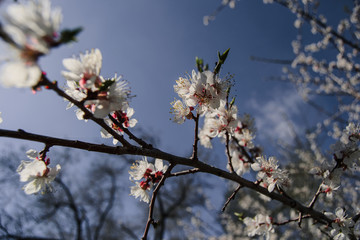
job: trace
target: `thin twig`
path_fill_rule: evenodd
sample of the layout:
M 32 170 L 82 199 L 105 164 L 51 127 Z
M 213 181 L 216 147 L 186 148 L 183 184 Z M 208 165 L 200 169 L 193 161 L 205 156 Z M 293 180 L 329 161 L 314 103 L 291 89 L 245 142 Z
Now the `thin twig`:
M 134 134 L 132 134 L 128 128 L 123 127 L 123 125 L 113 117 L 110 114 L 108 115 L 111 121 L 121 129 L 124 133 L 128 135 L 130 139 L 134 140 L 136 142 L 141 146 L 145 148 L 152 149 L 153 147 L 152 145 L 147 143 L 141 139 L 136 137 Z
M 199 170 L 198 168 L 192 168 L 194 169 L 190 169 L 174 173 L 169 174 L 169 177 L 175 177 L 189 174 L 193 174 L 200 171 Z
M 229 134 L 226 130 L 225 134 L 226 138 L 226 153 L 228 161 L 228 164 L 230 169 L 230 173 L 234 173 L 235 172 L 233 167 L 230 153 L 229 140 L 230 136 L 229 138 Z
M 95 240 L 99 239 L 100 233 L 101 230 L 105 222 L 106 218 L 113 206 L 114 200 L 115 200 L 116 186 L 116 179 L 114 174 L 110 172 L 111 184 L 109 200 L 104 211 L 102 213 L 99 218 L 99 221 L 95 229 L 94 236 L 94 240 Z
M 294 219 L 290 219 L 283 222 L 274 222 L 271 224 L 279 226 L 287 224 L 291 222 L 295 222 L 300 220 L 302 219 L 311 218 L 311 216 L 309 215 L 304 215 L 306 216 L 302 216 Z
M 195 120 L 194 138 L 193 149 L 193 153 L 191 159 L 196 160 L 198 160 L 197 152 L 198 150 L 198 143 L 199 139 L 198 135 L 199 121 L 199 116 L 197 113 L 197 116 L 193 116 L 194 122 Z
M 301 9 L 297 8 L 296 9 L 292 8 L 292 6 L 290 2 L 287 2 L 276 0 L 277 3 L 287 8 L 292 11 L 295 10 L 295 12 L 301 16 L 304 20 L 309 21 L 307 22 L 313 21 L 324 30 L 328 29 L 328 25 L 327 25 L 320 20 L 314 16 L 313 16 Z M 342 36 L 336 31 L 335 31 L 332 27 L 329 32 L 330 33 L 337 38 L 341 40 L 342 40 L 343 43 L 357 50 L 358 51 L 360 51 L 360 46 L 356 44 Z
M 230 202 L 231 200 L 235 199 L 235 197 L 237 193 L 243 186 L 241 185 L 239 185 L 234 191 L 231 195 L 227 200 L 224 205 L 222 209 L 222 212 L 224 212 L 227 206 Z
M 313 208 L 315 203 L 316 203 L 317 200 L 319 196 L 322 192 L 321 190 L 322 184 L 320 184 L 316 193 L 311 201 L 308 206 L 309 208 Z
M 145 228 L 143 236 L 143 237 L 140 239 L 145 240 L 147 239 L 147 235 L 151 224 L 154 224 L 153 213 L 156 198 L 157 194 L 164 183 L 166 178 L 168 177 L 171 171 L 175 166 L 174 164 L 170 164 L 170 165 L 164 174 L 156 187 L 153 192 L 149 207 L 149 211 L 148 218 Z
M 69 188 L 65 185 L 61 179 L 58 178 L 54 180 L 62 187 L 69 202 L 69 206 L 70 208 L 73 212 L 76 223 L 76 238 L 74 239 L 81 240 L 82 238 L 82 219 L 79 213 L 79 211 L 72 194 Z

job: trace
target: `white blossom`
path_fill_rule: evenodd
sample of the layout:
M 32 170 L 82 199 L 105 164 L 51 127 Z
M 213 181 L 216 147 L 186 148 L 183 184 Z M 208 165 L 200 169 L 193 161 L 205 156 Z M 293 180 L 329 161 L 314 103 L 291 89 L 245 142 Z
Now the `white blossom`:
M 51 168 L 47 166 L 48 164 L 43 160 L 41 160 L 39 154 L 34 150 L 29 150 L 27 153 L 28 158 L 32 159 L 34 161 L 22 161 L 17 170 L 17 171 L 20 176 L 20 182 L 28 182 L 23 188 L 26 194 L 32 194 L 40 192 L 44 192 L 48 190 L 52 191 L 51 183 L 59 172 L 62 167 L 58 164 L 55 168 Z
M 128 107 L 125 111 L 115 111 L 112 115 L 113 118 L 120 123 L 123 128 L 130 128 L 134 127 L 137 123 L 137 119 L 131 118 L 135 112 L 133 108 Z M 121 135 L 123 134 L 123 129 L 118 125 L 114 123 L 111 119 L 107 118 L 103 120 L 105 121 L 105 123 L 109 126 L 117 133 Z M 114 136 L 109 133 L 103 128 L 102 128 L 100 132 L 102 138 L 110 138 Z M 113 138 L 113 143 L 115 146 L 118 142 L 117 138 Z
M 210 109 L 217 109 L 220 105 L 220 100 L 224 100 L 226 93 L 227 83 L 222 81 L 219 77 L 212 72 L 211 71 L 197 72 L 193 69 L 191 77 L 189 75 L 189 79 L 185 78 L 180 78 L 176 81 L 178 85 L 174 85 L 174 89 L 176 93 L 180 96 L 188 107 L 198 107 L 198 113 L 203 114 Z
M 29 62 L 27 63 L 23 61 L 19 60 L 10 61 L 5 63 L 2 67 L 0 71 L 0 79 L 4 87 L 30 87 L 34 86 L 38 83 L 41 78 L 42 72 L 37 64 L 33 62 Z
M 129 178 L 135 185 L 130 188 L 130 194 L 136 198 L 140 197 L 140 200 L 149 203 L 149 192 L 151 188 L 154 184 L 158 183 L 169 166 L 163 164 L 163 161 L 160 159 L 156 159 L 154 164 L 148 162 L 146 157 L 143 157 L 143 159 L 134 163 L 131 167 L 129 172 L 130 176 Z
M 274 230 L 272 226 L 271 218 L 268 216 L 261 214 L 257 214 L 254 218 L 246 217 L 244 220 L 246 227 L 247 236 L 252 237 L 256 235 L 261 235 L 266 236 L 266 239 L 269 240 L 270 238 L 270 233 L 274 232 Z
M 343 208 L 339 207 L 335 209 L 335 214 L 330 212 L 325 212 L 325 215 L 333 221 L 331 225 L 332 229 L 330 233 L 334 240 L 335 239 L 350 239 L 349 234 L 352 234 L 352 231 L 350 230 L 354 225 L 355 224 L 351 218 L 347 218 L 347 217 Z
M 60 9 L 51 9 L 51 5 L 49 0 L 39 0 L 37 1 L 30 1 L 26 4 L 12 4 L 8 6 L 5 16 L 6 21 L 3 27 L 4 30 L 15 43 L 11 45 L 13 52 L 11 57 L 4 64 L 0 72 L 0 80 L 5 87 L 32 87 L 36 85 L 41 78 L 42 72 L 37 63 L 39 57 L 48 53 L 50 48 L 57 44 L 57 36 L 62 18 Z
M 171 113 L 175 114 L 174 115 L 173 121 L 177 123 L 182 124 L 185 120 L 187 118 L 190 116 L 191 109 L 185 105 L 184 104 L 181 100 L 177 100 L 171 103 L 172 106 L 171 109 Z
M 253 170 L 258 172 L 257 177 L 257 181 L 261 181 L 261 185 L 267 188 L 269 192 L 273 191 L 276 185 L 287 185 L 289 181 L 288 177 L 288 173 L 286 171 L 279 169 L 279 167 L 275 158 L 276 157 L 271 157 L 267 160 L 263 157 L 257 157 L 255 163 L 251 164 L 251 167 Z
M 140 197 L 140 201 L 145 201 L 143 202 L 149 203 L 149 194 L 147 188 L 145 189 L 141 187 L 139 182 L 135 182 L 135 185 L 130 187 L 130 195 L 134 196 L 136 198 Z

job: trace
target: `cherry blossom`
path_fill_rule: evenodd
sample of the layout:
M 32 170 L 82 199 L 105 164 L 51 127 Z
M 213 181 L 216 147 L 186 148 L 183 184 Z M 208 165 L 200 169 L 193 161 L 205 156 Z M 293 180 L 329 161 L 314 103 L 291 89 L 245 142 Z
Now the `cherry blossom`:
M 114 119 L 120 124 L 121 124 L 121 127 L 110 119 L 108 118 L 105 119 L 105 123 L 110 126 L 117 133 L 121 135 L 123 134 L 123 132 L 122 128 L 130 128 L 134 127 L 137 123 L 137 119 L 131 118 L 135 112 L 133 108 L 129 107 L 124 111 L 116 111 L 111 114 Z M 102 128 L 100 132 L 102 138 L 112 138 L 113 136 L 104 129 Z M 115 146 L 118 142 L 117 138 L 113 138 L 113 143 Z
M 28 182 L 23 188 L 26 194 L 32 194 L 40 192 L 52 191 L 51 183 L 59 172 L 61 168 L 59 164 L 54 168 L 48 167 L 49 163 L 49 159 L 44 160 L 35 150 L 28 150 L 26 156 L 34 161 L 22 161 L 17 170 L 17 171 L 20 176 L 20 182 Z
M 49 0 L 39 0 L 35 1 L 29 1 L 26 5 L 22 4 L 11 4 L 7 9 L 5 16 L 7 23 L 4 27 L 4 29 L 22 49 L 28 51 L 32 54 L 48 54 L 49 49 L 56 40 L 56 37 L 58 33 L 62 19 L 62 16 L 60 8 L 51 9 L 51 4 Z
M 251 164 L 247 158 L 247 157 L 242 154 L 241 153 L 235 143 L 231 143 L 233 144 L 230 144 L 230 151 L 231 161 L 234 171 L 240 176 L 245 173 L 249 171 L 250 169 Z M 227 165 L 227 169 L 229 170 L 231 169 L 228 163 Z
M 90 52 L 88 51 L 84 54 L 80 53 L 79 58 L 73 57 L 75 58 L 68 58 L 63 60 L 63 66 L 69 71 L 62 71 L 62 74 L 67 81 L 74 81 L 76 84 L 76 88 L 83 90 L 89 89 L 94 91 L 98 89 L 101 83 L 100 76 L 100 72 L 102 65 L 102 55 L 99 49 L 92 49 Z M 70 87 L 75 87 L 72 83 Z
M 182 124 L 185 120 L 187 118 L 191 118 L 191 110 L 194 108 L 185 106 L 183 102 L 181 100 L 177 100 L 171 103 L 172 106 L 171 109 L 171 113 L 175 114 L 174 115 L 173 121 L 177 123 Z
M 249 237 L 252 237 L 256 235 L 261 235 L 266 236 L 266 239 L 269 240 L 270 238 L 270 233 L 274 232 L 274 230 L 272 226 L 272 222 L 270 217 L 262 214 L 258 214 L 253 218 L 247 217 L 243 220 L 246 226 L 246 230 Z
M 3 120 L 1 116 L 1 111 L 0 114 L 0 123 L 4 122 L 3 121 Z
M 204 126 L 202 130 L 204 134 L 212 138 L 216 137 L 217 136 L 221 138 L 225 138 L 225 133 L 227 132 L 231 135 L 235 130 L 237 126 L 238 122 L 237 115 L 237 108 L 235 105 L 231 105 L 230 110 L 227 110 L 225 106 L 225 102 L 223 101 L 219 108 L 215 109 L 211 112 L 209 112 L 205 115 Z
M 180 78 L 176 81 L 178 85 L 174 85 L 174 89 L 177 94 L 182 98 L 187 107 L 198 107 L 198 113 L 203 114 L 210 109 L 217 109 L 220 105 L 220 100 L 224 100 L 226 95 L 227 83 L 223 81 L 216 75 L 212 71 L 196 72 L 194 69 L 191 76 L 189 76 L 189 79 L 185 78 Z
M 268 160 L 262 156 L 257 158 L 255 163 L 251 164 L 251 167 L 253 170 L 258 172 L 257 176 L 257 180 L 261 182 L 261 186 L 262 185 L 267 188 L 269 192 L 273 191 L 276 185 L 287 185 L 289 180 L 288 178 L 288 174 L 286 171 L 279 169 L 279 167 L 277 163 L 278 161 L 274 158 L 276 157 L 271 157 L 270 156 Z
M 149 193 L 150 189 L 154 184 L 158 183 L 165 172 L 169 166 L 163 164 L 163 161 L 160 159 L 156 159 L 154 164 L 148 162 L 146 156 L 142 159 L 131 166 L 131 170 L 129 172 L 130 176 L 129 179 L 134 182 L 135 186 L 130 187 L 130 195 L 132 195 L 136 198 L 140 197 L 140 200 L 149 203 Z
M 12 4 L 8 6 L 5 16 L 6 22 L 3 28 L 6 33 L 12 40 L 11 46 L 13 51 L 12 57 L 5 62 L 0 72 L 0 79 L 4 86 L 9 87 L 32 87 L 36 85 L 41 78 L 41 70 L 37 63 L 38 58 L 43 55 L 48 54 L 50 48 L 57 44 L 57 37 L 62 17 L 60 9 L 58 8 L 52 10 L 51 5 L 49 0 L 40 0 L 36 1 L 29 1 L 26 5 L 22 4 Z
M 333 221 L 331 225 L 332 229 L 333 228 L 330 232 L 331 236 L 335 239 L 352 239 L 348 236 L 353 232 L 349 229 L 354 226 L 354 222 L 351 218 L 347 218 L 347 217 L 343 208 L 339 207 L 335 209 L 335 214 L 330 212 L 325 212 L 325 215 Z
M 112 78 L 108 79 L 104 79 L 100 74 L 102 63 L 102 55 L 99 49 L 93 49 L 89 52 L 88 50 L 85 54 L 80 54 L 79 59 L 75 58 L 68 58 L 63 60 L 63 65 L 68 71 L 61 72 L 67 81 L 67 87 L 65 92 L 74 99 L 78 101 L 84 101 L 84 105 L 92 112 L 96 118 L 104 118 L 113 111 L 125 111 L 128 107 L 128 99 L 130 92 L 127 82 L 116 75 Z M 80 115 L 79 119 L 82 119 L 81 111 L 76 113 Z M 68 108 L 74 104 L 70 103 Z

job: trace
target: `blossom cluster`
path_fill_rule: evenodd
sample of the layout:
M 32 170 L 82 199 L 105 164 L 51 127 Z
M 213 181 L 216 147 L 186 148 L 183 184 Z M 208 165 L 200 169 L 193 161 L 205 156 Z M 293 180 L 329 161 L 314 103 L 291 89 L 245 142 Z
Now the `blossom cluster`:
M 61 72 L 67 81 L 67 85 L 65 92 L 71 97 L 77 101 L 82 102 L 87 109 L 93 113 L 94 117 L 104 119 L 106 117 L 105 122 L 117 132 L 121 134 L 123 130 L 122 128 L 134 127 L 137 123 L 137 119 L 130 119 L 134 113 L 134 111 L 129 105 L 130 90 L 127 82 L 116 75 L 112 78 L 106 79 L 100 75 L 102 64 L 102 55 L 99 49 L 92 49 L 92 50 L 73 58 L 68 58 L 63 60 L 63 65 L 68 71 Z M 77 109 L 76 112 L 78 119 L 84 119 L 84 114 L 81 109 Z M 101 131 L 101 136 L 105 138 L 109 138 L 113 136 L 103 129 Z M 113 120 L 106 118 L 111 113 Z M 72 107 L 74 103 L 69 103 L 68 108 Z M 116 144 L 118 140 L 114 139 L 114 144 Z
M 53 190 L 51 183 L 59 172 L 61 167 L 58 163 L 55 168 L 49 168 L 50 160 L 43 154 L 41 154 L 34 150 L 28 150 L 26 154 L 28 158 L 33 161 L 22 161 L 17 170 L 17 171 L 20 176 L 20 182 L 29 182 L 23 187 L 25 194 L 34 194 L 40 192 L 44 193 L 45 192 Z
M 204 123 L 198 134 L 200 144 L 207 148 L 212 148 L 211 139 L 218 137 L 225 141 L 227 136 L 230 143 L 230 153 L 234 170 L 239 174 L 246 172 L 250 166 L 248 157 L 243 154 L 240 148 L 243 147 L 250 149 L 254 148 L 253 140 L 255 136 L 253 126 L 253 122 L 247 114 L 242 120 L 238 116 L 238 109 L 234 102 L 228 103 L 228 91 L 230 86 L 228 81 L 222 80 L 218 75 L 208 70 L 196 72 L 194 69 L 191 75 L 185 78 L 181 77 L 177 80 L 174 86 L 174 90 L 181 99 L 171 103 L 172 107 L 171 109 L 174 116 L 173 121 L 181 124 L 187 119 L 192 119 L 199 116 L 204 116 Z
M 283 170 L 279 168 L 278 162 L 275 157 L 271 157 L 267 160 L 263 157 L 257 157 L 255 163 L 251 164 L 251 168 L 255 171 L 257 171 L 257 179 L 260 183 L 262 186 L 267 188 L 269 192 L 272 192 L 275 188 L 275 186 L 284 186 L 288 185 L 289 180 L 287 171 Z
M 149 192 L 153 185 L 159 182 L 164 174 L 168 167 L 167 165 L 164 165 L 162 159 L 156 159 L 155 164 L 149 163 L 145 156 L 142 160 L 138 161 L 131 166 L 131 170 L 129 172 L 130 176 L 129 178 L 135 185 L 131 187 L 130 191 L 130 195 L 132 195 L 136 198 L 140 197 L 140 200 L 149 203 Z
M 185 78 L 180 77 L 176 82 L 176 85 L 174 85 L 174 89 L 177 94 L 182 98 L 183 103 L 182 105 L 177 101 L 173 102 L 172 106 L 174 110 L 175 118 L 178 123 L 182 123 L 188 115 L 190 110 L 191 111 L 197 106 L 197 113 L 202 115 L 209 111 L 212 109 L 217 109 L 220 105 L 221 100 L 225 99 L 226 95 L 227 83 L 221 80 L 217 75 L 212 72 L 208 70 L 201 72 L 197 72 L 193 69 L 192 75 Z
M 36 85 L 41 78 L 42 72 L 37 62 L 39 57 L 48 53 L 51 48 L 59 44 L 59 30 L 62 19 L 62 15 L 59 8 L 51 9 L 51 5 L 49 0 L 39 0 L 37 1 L 28 1 L 26 5 L 22 4 L 12 4 L 8 6 L 5 16 L 6 22 L 2 28 L 8 37 L 7 41 L 10 45 L 13 51 L 12 56 L 2 67 L 0 74 L 0 79 L 3 85 L 9 87 L 32 87 Z
M 341 184 L 341 175 L 347 170 L 354 171 L 358 168 L 360 156 L 359 143 L 360 138 L 359 127 L 353 123 L 349 123 L 347 127 L 339 135 L 339 141 L 332 145 L 333 157 L 336 165 L 332 164 L 325 161 L 319 167 L 315 167 L 310 170 L 310 173 L 314 174 L 321 177 L 322 179 L 321 189 L 323 193 L 325 193 L 328 198 L 332 198 L 334 192 L 340 188 Z

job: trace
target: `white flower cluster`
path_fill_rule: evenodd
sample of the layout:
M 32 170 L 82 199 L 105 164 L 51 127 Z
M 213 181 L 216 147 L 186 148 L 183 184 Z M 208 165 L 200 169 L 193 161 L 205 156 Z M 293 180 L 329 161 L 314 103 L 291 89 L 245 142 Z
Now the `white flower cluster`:
M 17 170 L 17 171 L 20 176 L 20 182 L 28 182 L 23 188 L 26 194 L 34 194 L 40 192 L 44 193 L 44 192 L 53 190 L 51 183 L 59 172 L 61 168 L 59 164 L 54 168 L 47 167 L 50 163 L 50 159 L 40 155 L 36 150 L 30 150 L 26 153 L 28 158 L 33 161 L 22 161 Z
M 333 221 L 331 225 L 332 229 L 330 232 L 332 239 L 341 240 L 350 240 L 349 234 L 353 234 L 350 228 L 354 227 L 354 222 L 351 218 L 347 218 L 347 217 L 343 208 L 338 207 L 335 211 L 335 214 L 331 212 L 325 212 L 325 215 Z
M 130 195 L 132 195 L 136 198 L 140 197 L 140 200 L 149 203 L 149 191 L 154 184 L 158 183 L 165 172 L 169 166 L 163 164 L 163 161 L 160 159 L 156 159 L 154 164 L 148 162 L 146 156 L 142 160 L 138 161 L 131 166 L 131 170 L 129 172 L 130 176 L 129 178 L 135 185 L 131 187 L 130 191 Z
M 279 168 L 278 161 L 274 158 L 276 157 L 271 157 L 267 160 L 263 157 L 257 157 L 255 163 L 251 164 L 251 167 L 253 170 L 258 172 L 257 176 L 257 180 L 259 181 L 262 186 L 267 188 L 269 192 L 273 191 L 276 185 L 280 186 L 284 186 L 288 185 L 289 180 L 287 171 L 283 170 Z
M 219 77 L 212 72 L 211 71 L 197 72 L 193 69 L 192 75 L 187 78 L 180 77 L 176 82 L 177 84 L 173 86 L 175 91 L 182 99 L 184 104 L 180 105 L 176 100 L 172 104 L 174 111 L 176 122 L 182 123 L 188 115 L 190 110 L 191 111 L 197 106 L 197 113 L 202 115 L 209 111 L 212 109 L 217 109 L 220 105 L 220 101 L 226 97 L 226 93 L 227 83 L 222 81 Z
M 230 153 L 234 170 L 239 174 L 246 172 L 249 168 L 249 159 L 240 151 L 239 147 L 245 147 L 249 149 L 255 148 L 252 141 L 255 138 L 252 127 L 254 122 L 246 115 L 243 120 L 238 117 L 238 109 L 234 102 L 227 104 L 227 91 L 229 87 L 229 83 L 220 79 L 217 74 L 207 70 L 202 72 L 197 72 L 193 70 L 191 75 L 186 78 L 180 77 L 174 86 L 174 90 L 182 100 L 176 100 L 171 103 L 172 107 L 171 109 L 174 116 L 173 122 L 182 123 L 187 119 L 191 119 L 195 117 L 193 112 L 196 112 L 197 116 L 204 116 L 204 124 L 198 135 L 201 145 L 207 148 L 212 148 L 211 139 L 218 137 L 225 141 L 227 133 L 229 135 L 230 149 Z
M 360 136 L 359 126 L 358 126 L 353 123 L 349 123 L 349 124 L 341 133 L 337 133 L 339 141 L 332 146 L 332 150 L 334 154 L 335 165 L 331 165 L 324 161 L 320 167 L 315 167 L 310 170 L 310 173 L 320 176 L 323 180 L 321 187 L 322 192 L 325 193 L 328 198 L 333 198 L 333 192 L 339 189 L 341 185 L 341 175 L 347 170 L 355 171 L 358 167 L 360 156 L 359 144 Z
M 246 231 L 249 237 L 252 237 L 256 235 L 261 235 L 266 236 L 266 239 L 269 240 L 270 238 L 270 233 L 274 232 L 274 230 L 272 226 L 272 222 L 270 217 L 262 214 L 258 214 L 253 218 L 247 217 L 243 220 L 246 226 Z
M 121 134 L 122 132 L 121 127 L 126 128 L 135 126 L 138 120 L 134 119 L 130 119 L 134 113 L 133 109 L 129 107 L 128 99 L 129 99 L 130 90 L 125 80 L 119 80 L 122 78 L 116 76 L 110 79 L 106 79 L 100 75 L 102 64 L 102 55 L 99 49 L 93 49 L 84 54 L 80 54 L 79 58 L 69 58 L 63 60 L 63 65 L 68 71 L 61 72 L 67 81 L 67 87 L 64 91 L 74 99 L 80 102 L 83 102 L 85 107 L 89 109 L 93 113 L 95 118 L 105 118 L 106 123 L 110 126 L 117 132 Z M 78 119 L 83 119 L 84 115 L 83 111 L 77 108 L 76 113 Z M 101 131 L 101 136 L 105 138 L 109 138 L 113 136 L 103 129 Z M 119 124 L 114 123 L 111 119 L 106 118 L 110 114 Z M 72 107 L 74 103 L 69 103 L 68 108 Z M 116 139 L 114 139 L 114 144 L 118 143 Z
M 62 18 L 60 9 L 51 10 L 51 5 L 49 0 L 40 0 L 36 1 L 28 1 L 26 5 L 22 4 L 12 4 L 8 6 L 5 16 L 6 23 L 2 28 L 11 40 L 8 40 L 14 50 L 13 57 L 4 64 L 0 72 L 0 79 L 3 85 L 9 87 L 32 87 L 36 85 L 41 78 L 42 71 L 37 63 L 39 57 L 48 53 L 51 47 L 54 47 L 57 43 L 58 32 Z

